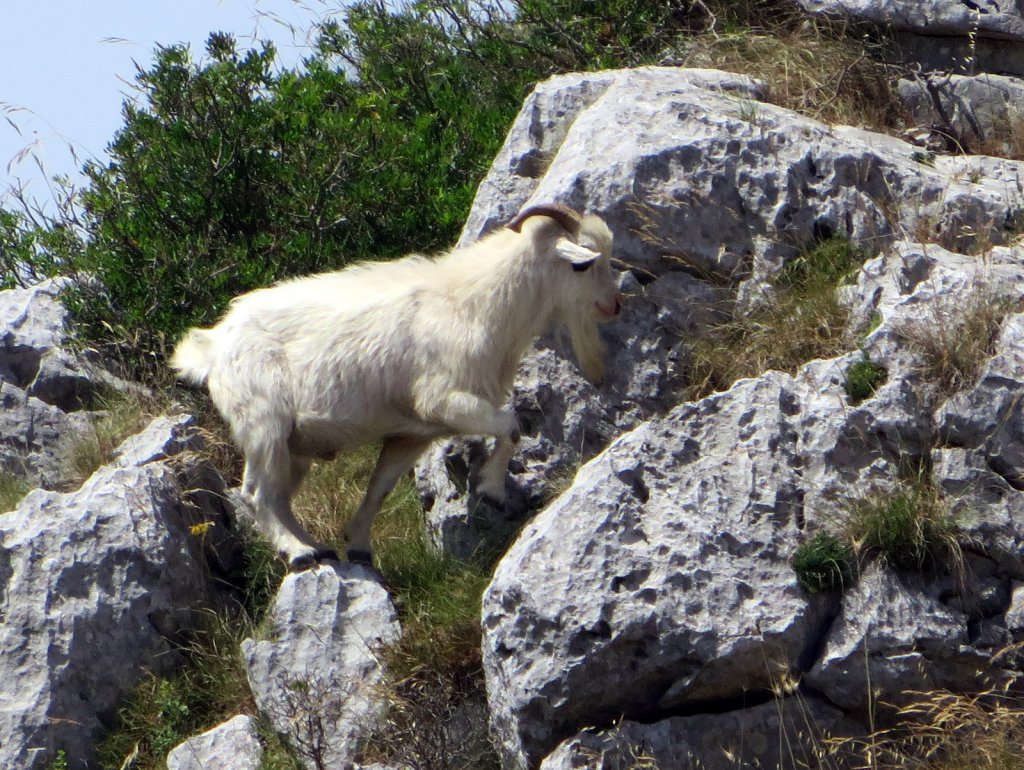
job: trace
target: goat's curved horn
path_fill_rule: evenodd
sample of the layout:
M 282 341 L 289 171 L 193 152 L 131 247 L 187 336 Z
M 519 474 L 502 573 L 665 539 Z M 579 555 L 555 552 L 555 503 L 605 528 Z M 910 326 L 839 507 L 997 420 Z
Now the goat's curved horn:
M 520 232 L 524 221 L 533 216 L 546 216 L 555 220 L 568 231 L 574 235 L 578 234 L 582 221 L 581 215 L 572 209 L 559 204 L 541 204 L 526 208 L 505 226 L 516 232 Z

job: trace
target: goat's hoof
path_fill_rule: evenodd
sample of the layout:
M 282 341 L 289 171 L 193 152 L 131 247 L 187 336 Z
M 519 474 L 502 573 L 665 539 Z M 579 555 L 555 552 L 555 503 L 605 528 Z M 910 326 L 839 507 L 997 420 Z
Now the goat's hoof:
M 301 554 L 293 557 L 288 562 L 288 568 L 289 572 L 300 572 L 312 569 L 318 566 L 318 552 L 305 552 Z
M 350 563 L 359 564 L 371 567 L 373 566 L 372 559 L 372 555 L 371 551 L 363 549 L 356 549 L 348 549 L 346 553 L 347 558 Z
M 321 548 L 315 552 L 314 557 L 317 562 L 330 561 L 340 562 L 339 556 L 336 550 L 332 548 Z

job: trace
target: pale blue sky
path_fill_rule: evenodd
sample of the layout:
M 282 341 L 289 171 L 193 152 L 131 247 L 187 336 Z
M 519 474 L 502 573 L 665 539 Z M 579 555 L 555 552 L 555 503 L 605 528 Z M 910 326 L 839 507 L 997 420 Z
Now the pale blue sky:
M 121 123 L 121 103 L 132 94 L 136 62 L 148 69 L 157 44 L 189 43 L 196 58 L 202 55 L 209 31 L 233 32 L 241 44 L 253 39 L 271 39 L 278 48 L 279 60 L 286 66 L 296 65 L 308 51 L 304 38 L 297 39 L 288 25 L 304 35 L 314 19 L 339 12 L 341 0 L 32 0 L 0 0 L 0 206 L 12 184 L 27 183 L 30 194 L 41 201 L 50 197 L 34 157 L 45 167 L 47 177 L 62 173 L 77 179 L 82 160 L 89 157 L 105 158 L 104 149 Z

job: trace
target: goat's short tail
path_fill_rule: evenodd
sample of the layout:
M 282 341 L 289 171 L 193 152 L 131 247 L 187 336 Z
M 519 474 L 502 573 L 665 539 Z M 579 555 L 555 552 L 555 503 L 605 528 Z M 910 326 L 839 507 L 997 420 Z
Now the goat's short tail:
M 206 383 L 212 371 L 215 358 L 215 341 L 211 330 L 193 328 L 180 340 L 175 349 L 170 362 L 171 366 L 181 379 L 196 385 L 202 385 Z

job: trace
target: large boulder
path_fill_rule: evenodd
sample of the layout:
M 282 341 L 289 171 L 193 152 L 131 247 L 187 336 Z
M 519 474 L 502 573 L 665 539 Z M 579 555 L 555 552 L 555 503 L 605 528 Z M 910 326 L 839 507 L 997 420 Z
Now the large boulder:
M 5 696 L 0 707 L 0 766 L 29 770 L 48 767 L 59 749 L 67 753 L 72 768 L 85 768 L 93 755 L 93 743 L 103 728 L 111 726 L 119 702 L 148 671 L 170 673 L 180 661 L 172 641 L 196 623 L 209 596 L 202 557 L 186 524 L 186 506 L 177 474 L 164 463 L 155 463 L 141 467 L 103 467 L 76 492 L 63 494 L 38 490 L 28 495 L 17 510 L 0 516 L 0 593 L 3 621 L 0 625 L 0 670 Z
M 285 737 L 295 752 L 310 769 L 348 767 L 355 757 L 359 739 L 377 728 L 383 710 L 381 650 L 398 639 L 400 631 L 394 608 L 378 575 L 368 568 L 345 563 L 287 575 L 269 613 L 267 632 L 257 639 L 246 639 L 242 645 L 249 680 L 258 708 L 272 727 Z
M 572 487 L 530 523 L 498 567 L 483 600 L 484 664 L 494 732 L 508 768 L 532 768 L 564 739 L 588 725 L 609 726 L 621 715 L 635 719 L 699 704 L 712 708 L 770 691 L 795 668 L 805 667 L 826 621 L 827 605 L 808 601 L 798 588 L 788 562 L 799 540 L 803 514 L 795 419 L 806 396 L 787 375 L 771 374 L 695 404 L 685 404 L 617 439 L 608 449 L 580 470 Z

